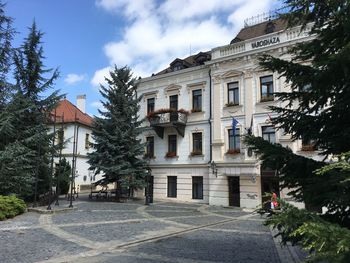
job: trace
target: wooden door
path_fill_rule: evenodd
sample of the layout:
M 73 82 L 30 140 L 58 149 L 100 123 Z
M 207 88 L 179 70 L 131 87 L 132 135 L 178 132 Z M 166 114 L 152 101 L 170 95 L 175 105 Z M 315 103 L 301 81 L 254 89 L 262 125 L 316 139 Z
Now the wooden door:
M 229 206 L 233 206 L 240 207 L 240 182 L 239 177 L 228 177 L 229 191 Z

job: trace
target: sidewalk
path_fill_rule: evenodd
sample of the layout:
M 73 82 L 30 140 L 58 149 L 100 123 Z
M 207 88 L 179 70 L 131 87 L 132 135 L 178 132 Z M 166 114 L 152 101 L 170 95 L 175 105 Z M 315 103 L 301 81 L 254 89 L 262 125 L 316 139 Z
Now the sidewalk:
M 275 246 L 277 250 L 281 263 L 297 263 L 302 262 L 306 259 L 307 255 L 307 253 L 297 246 L 293 246 L 290 244 L 286 244 L 288 245 L 284 246 L 281 244 L 281 237 L 279 236 L 275 237 L 278 233 L 277 229 L 272 229 L 272 227 L 270 227 L 270 231 L 274 241 Z

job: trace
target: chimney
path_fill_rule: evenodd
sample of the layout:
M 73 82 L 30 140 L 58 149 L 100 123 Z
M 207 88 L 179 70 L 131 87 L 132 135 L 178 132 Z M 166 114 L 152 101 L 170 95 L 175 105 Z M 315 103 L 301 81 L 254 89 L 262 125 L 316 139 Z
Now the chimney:
M 85 113 L 86 100 L 86 96 L 85 94 L 83 95 L 78 95 L 77 98 L 77 105 L 76 105 L 78 109 L 84 113 Z

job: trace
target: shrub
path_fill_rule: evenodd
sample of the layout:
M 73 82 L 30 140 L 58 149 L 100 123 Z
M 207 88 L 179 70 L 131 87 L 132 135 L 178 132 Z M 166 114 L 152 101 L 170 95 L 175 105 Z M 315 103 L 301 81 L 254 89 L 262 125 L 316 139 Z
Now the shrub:
M 24 212 L 26 208 L 26 205 L 24 201 L 20 199 L 13 195 L 9 196 L 1 196 L 0 194 L 0 220 L 2 220 L 15 217 L 15 216 Z

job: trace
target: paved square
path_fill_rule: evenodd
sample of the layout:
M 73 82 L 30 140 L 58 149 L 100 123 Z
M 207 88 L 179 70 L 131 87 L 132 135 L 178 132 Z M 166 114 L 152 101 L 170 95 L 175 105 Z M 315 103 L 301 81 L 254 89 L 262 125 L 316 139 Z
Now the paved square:
M 89 202 L 82 198 L 73 205 L 79 209 L 71 212 L 45 215 L 28 212 L 11 220 L 0 222 L 0 262 L 139 262 L 204 262 L 289 262 L 283 256 L 282 250 L 276 245 L 269 229 L 263 225 L 263 220 L 254 213 L 245 212 L 240 209 L 223 208 L 197 204 L 162 202 L 157 202 L 147 207 L 141 202 L 130 201 L 126 203 L 119 203 L 95 201 Z

